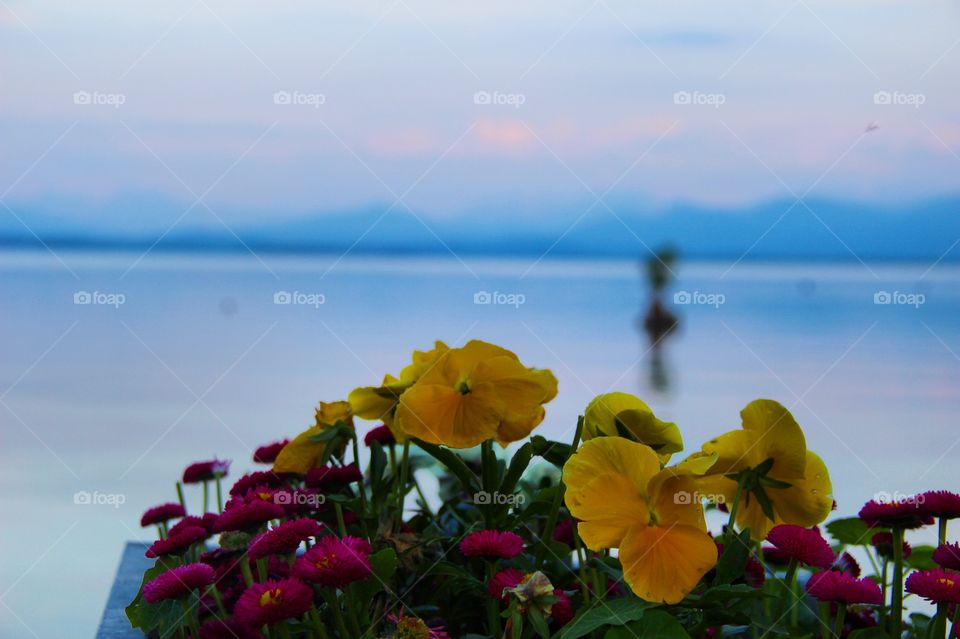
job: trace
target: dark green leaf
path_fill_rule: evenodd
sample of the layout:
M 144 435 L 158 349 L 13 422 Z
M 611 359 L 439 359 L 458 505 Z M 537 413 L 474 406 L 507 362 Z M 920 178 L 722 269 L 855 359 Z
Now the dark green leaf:
M 689 639 L 689 635 L 678 620 L 663 610 L 651 610 L 646 612 L 642 620 L 631 623 L 621 628 L 615 628 L 606 632 L 603 639 Z
M 527 442 L 514 453 L 508 469 L 500 486 L 501 493 L 508 495 L 513 494 L 520 479 L 531 461 L 533 454 L 533 447 L 531 443 Z
M 744 573 L 750 553 L 751 543 L 748 529 L 731 538 L 725 545 L 724 550 L 718 560 L 714 581 L 714 585 L 729 584 L 741 577 Z
M 459 456 L 449 449 L 431 444 L 418 440 L 414 440 L 419 447 L 445 466 L 457 477 L 461 484 L 468 493 L 472 493 L 478 489 L 477 480 L 476 476 Z
M 853 517 L 851 518 L 837 519 L 826 524 L 827 530 L 834 539 L 838 542 L 847 545 L 868 545 L 872 536 L 878 530 L 868 528 L 866 524 L 858 518 Z
M 913 546 L 911 554 L 903 560 L 911 568 L 918 570 L 929 570 L 937 567 L 937 565 L 933 560 L 932 556 L 935 549 L 933 546 L 925 545 Z
M 548 440 L 539 435 L 534 435 L 530 441 L 534 453 L 559 468 L 563 467 L 572 452 L 571 445 Z
M 601 603 L 581 611 L 556 635 L 560 639 L 578 639 L 603 626 L 620 626 L 630 622 L 639 620 L 651 605 L 635 597 L 629 596 Z

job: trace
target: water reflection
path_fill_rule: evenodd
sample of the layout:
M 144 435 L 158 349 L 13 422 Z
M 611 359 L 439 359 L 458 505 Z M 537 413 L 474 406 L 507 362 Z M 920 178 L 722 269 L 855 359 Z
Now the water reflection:
M 672 311 L 664 298 L 665 292 L 675 276 L 674 268 L 677 260 L 677 253 L 671 248 L 664 248 L 640 264 L 646 276 L 646 284 L 649 288 L 649 298 L 646 311 L 638 323 L 646 337 L 646 343 L 643 347 L 645 354 L 649 356 L 648 384 L 654 392 L 665 393 L 669 392 L 671 375 L 664 354 L 665 345 L 679 327 L 679 319 Z

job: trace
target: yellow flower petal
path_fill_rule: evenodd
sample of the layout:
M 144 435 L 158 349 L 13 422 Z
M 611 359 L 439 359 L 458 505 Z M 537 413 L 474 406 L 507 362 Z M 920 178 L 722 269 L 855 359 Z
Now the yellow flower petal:
M 791 487 L 777 491 L 774 501 L 775 511 L 782 522 L 808 527 L 822 523 L 829 515 L 833 507 L 832 486 L 828 470 L 821 458 L 812 452 L 807 451 L 805 473 L 804 478 L 790 480 Z
M 601 394 L 592 400 L 585 410 L 584 419 L 584 440 L 604 435 L 625 437 L 652 447 L 660 456 L 663 463 L 669 460 L 670 455 L 683 449 L 682 437 L 676 424 L 663 421 L 657 418 L 647 404 L 635 396 L 620 392 Z
M 291 473 L 306 474 L 310 469 L 315 468 L 326 446 L 326 442 L 312 442 L 309 438 L 322 432 L 321 427 L 313 426 L 298 435 L 281 450 L 274 462 L 273 471 L 277 473 Z
M 595 477 L 607 474 L 617 474 L 625 476 L 632 484 L 640 496 L 646 501 L 648 485 L 653 476 L 660 470 L 659 460 L 654 452 L 648 446 L 617 437 L 602 437 L 585 442 L 568 460 L 563 469 L 563 480 L 568 489 L 575 491 L 586 485 Z
M 501 404 L 489 385 L 478 385 L 466 394 L 459 393 L 453 386 L 438 384 L 427 384 L 417 383 L 402 396 L 396 415 L 400 427 L 409 435 L 430 443 L 441 444 L 456 448 L 470 448 L 495 437 L 501 420 L 500 416 Z
M 587 547 L 593 550 L 618 547 L 629 529 L 636 525 L 645 525 L 649 519 L 647 503 L 634 484 L 624 475 L 605 474 L 593 479 L 585 485 L 565 493 L 565 502 L 572 515 L 582 521 L 578 522 L 578 532 Z
M 793 478 L 803 478 L 806 464 L 806 442 L 802 429 L 788 410 L 776 401 L 761 399 L 750 403 L 741 412 L 744 431 L 755 435 L 750 454 L 761 462 L 771 458 L 775 460 L 769 475 L 787 481 Z
M 338 421 L 346 423 L 348 426 L 353 427 L 353 415 L 349 401 L 345 401 L 325 402 L 321 401 L 317 407 L 315 415 L 316 425 L 322 428 L 325 426 L 331 426 L 337 423 Z
M 647 601 L 658 603 L 676 604 L 684 598 L 716 563 L 717 549 L 713 539 L 701 529 L 684 525 L 661 525 L 650 527 L 637 526 L 630 529 L 619 549 L 619 559 L 623 567 L 625 580 L 636 595 Z

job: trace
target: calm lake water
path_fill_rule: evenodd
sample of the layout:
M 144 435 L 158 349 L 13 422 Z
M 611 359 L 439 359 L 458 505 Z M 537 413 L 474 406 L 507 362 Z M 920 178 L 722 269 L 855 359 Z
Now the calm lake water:
M 636 323 L 647 298 L 636 263 L 478 260 L 296 258 L 162 255 L 61 253 L 64 264 L 46 253 L 0 252 L 0 409 L 3 524 L 0 528 L 0 637 L 92 637 L 125 540 L 144 537 L 137 524 L 144 507 L 174 498 L 173 483 L 186 463 L 214 455 L 234 459 L 234 476 L 248 468 L 251 448 L 296 433 L 311 422 L 315 402 L 342 398 L 355 386 L 375 383 L 404 365 L 412 348 L 428 348 L 436 338 L 455 345 L 476 337 L 509 346 L 529 365 L 552 368 L 561 384 L 539 433 L 567 440 L 579 412 L 594 395 L 614 388 L 639 394 L 663 417 L 679 423 L 690 451 L 711 436 L 739 426 L 738 410 L 755 397 L 775 398 L 791 408 L 805 429 L 809 444 L 830 466 L 841 513 L 852 514 L 872 495 L 959 486 L 956 468 L 960 407 L 960 271 L 956 266 L 852 265 L 683 264 L 672 292 L 694 303 L 677 306 L 683 329 L 663 343 L 658 363 Z

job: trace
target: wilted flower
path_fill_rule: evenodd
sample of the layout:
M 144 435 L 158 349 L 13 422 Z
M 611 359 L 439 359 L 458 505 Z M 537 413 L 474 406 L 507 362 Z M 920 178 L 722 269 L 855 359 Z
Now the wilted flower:
M 960 574 L 950 571 L 937 568 L 928 570 L 918 571 L 908 576 L 906 580 L 905 590 L 924 598 L 934 603 L 947 603 L 956 604 L 960 603 Z
M 396 411 L 396 425 L 406 434 L 434 444 L 440 444 L 455 448 L 469 448 L 494 438 L 504 445 L 525 437 L 543 420 L 545 413 L 543 405 L 556 397 L 557 380 L 549 370 L 539 370 L 525 367 L 513 352 L 479 340 L 472 340 L 463 347 L 445 351 L 433 366 L 419 378 L 417 382 L 403 393 Z
M 782 524 L 772 528 L 767 536 L 767 540 L 791 558 L 807 566 L 823 568 L 830 568 L 834 562 L 835 556 L 830 546 L 817 529 L 811 529 L 789 524 Z
M 741 412 L 742 428 L 719 436 L 705 443 L 701 452 L 694 455 L 682 464 L 699 463 L 705 457 L 715 456 L 716 460 L 700 481 L 701 491 L 724 496 L 725 502 L 732 503 L 736 496 L 738 482 L 730 477 L 742 472 L 766 470 L 753 493 L 748 493 L 742 498 L 737 511 L 737 523 L 742 529 L 749 528 L 753 539 L 764 539 L 774 525 L 787 523 L 807 527 L 817 525 L 826 519 L 833 507 L 832 486 L 828 470 L 822 460 L 807 448 L 804 433 L 790 412 L 778 402 L 762 399 L 751 402 Z
M 402 609 L 399 616 L 389 612 L 386 618 L 391 623 L 396 625 L 396 632 L 393 636 L 393 639 L 451 639 L 443 627 L 433 626 L 429 626 L 420 618 L 413 616 L 407 616 Z
M 306 539 L 319 536 L 323 530 L 323 526 L 315 520 L 307 518 L 284 521 L 274 528 L 263 533 L 254 538 L 249 547 L 249 557 L 255 560 L 275 554 L 288 554 L 294 552 Z
M 495 573 L 487 585 L 487 592 L 492 598 L 507 601 L 509 596 L 504 593 L 506 589 L 516 587 L 524 578 L 524 573 L 518 569 L 514 568 L 508 568 Z
M 154 558 L 167 555 L 183 553 L 192 545 L 206 539 L 209 535 L 207 529 L 199 526 L 189 526 L 180 530 L 175 534 L 171 534 L 166 538 L 155 541 L 147 550 L 145 554 L 147 557 Z
M 712 538 L 707 534 L 702 505 L 699 500 L 677 499 L 683 493 L 692 494 L 698 489 L 689 467 L 661 469 L 659 458 L 650 447 L 618 437 L 599 437 L 586 442 L 569 458 L 563 469 L 563 481 L 566 486 L 565 502 L 572 515 L 578 519 L 578 532 L 587 547 L 594 551 L 619 547 L 619 559 L 624 571 L 624 579 L 638 596 L 650 602 L 678 603 L 717 562 L 717 548 Z
M 163 573 L 143 586 L 143 599 L 149 603 L 156 603 L 163 600 L 180 598 L 187 595 L 192 591 L 204 588 L 214 583 L 215 575 L 213 568 L 203 563 L 193 563 L 173 568 Z
M 151 508 L 144 512 L 141 518 L 141 526 L 144 527 L 165 522 L 171 519 L 186 516 L 186 511 L 179 503 L 166 503 Z
M 250 626 L 259 628 L 263 625 L 301 616 L 313 606 L 313 592 L 310 587 L 295 579 L 284 579 L 282 580 L 273 580 L 262 583 L 255 583 L 245 590 L 235 605 L 235 615 L 238 620 Z
M 190 465 L 184 470 L 182 480 L 186 484 L 208 481 L 227 476 L 231 462 L 228 460 L 220 460 L 214 459 L 209 461 L 197 462 Z
M 526 609 L 530 604 L 536 605 L 545 615 L 550 615 L 552 611 L 553 601 L 544 599 L 544 597 L 553 595 L 555 589 L 547 576 L 539 570 L 525 576 L 518 585 L 506 589 L 504 594 L 517 599 L 521 605 L 521 609 Z
M 672 454 L 683 450 L 683 444 L 680 431 L 676 424 L 659 420 L 645 402 L 634 396 L 623 392 L 613 392 L 600 395 L 591 401 L 584 412 L 583 439 L 587 440 L 600 436 L 620 436 L 649 446 L 658 454 L 662 463 L 666 463 Z
M 933 523 L 933 518 L 921 509 L 918 499 L 914 498 L 905 500 L 885 501 L 870 500 L 860 510 L 858 516 L 863 522 L 872 527 L 894 527 L 906 529 L 918 528 Z
M 942 544 L 936 548 L 932 556 L 932 560 L 944 568 L 954 570 L 960 570 L 960 543 L 954 543 L 952 544 Z
M 482 557 L 508 559 L 515 557 L 521 553 L 524 545 L 522 537 L 510 531 L 482 530 L 468 535 L 460 542 L 459 547 L 462 554 L 469 557 Z
M 845 572 L 829 570 L 813 574 L 806 583 L 806 589 L 811 596 L 820 601 L 826 601 L 847 604 L 866 604 L 879 605 L 883 602 L 881 590 L 875 582 L 868 578 L 858 579 Z
M 307 474 L 305 480 L 306 485 L 310 487 L 340 487 L 355 482 L 359 482 L 363 480 L 363 475 L 356 463 L 353 463 L 342 466 L 337 466 L 329 465 L 311 469 Z
M 367 541 L 356 537 L 347 536 L 342 539 L 332 535 L 320 538 L 314 546 L 296 560 L 293 571 L 297 577 L 326 586 L 341 588 L 355 581 L 367 578 L 373 572 L 368 557 L 372 549 Z
M 284 439 L 284 440 L 261 446 L 256 449 L 253 455 L 253 461 L 257 463 L 268 464 L 272 464 L 281 450 L 289 443 L 289 439 Z

